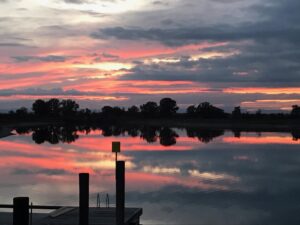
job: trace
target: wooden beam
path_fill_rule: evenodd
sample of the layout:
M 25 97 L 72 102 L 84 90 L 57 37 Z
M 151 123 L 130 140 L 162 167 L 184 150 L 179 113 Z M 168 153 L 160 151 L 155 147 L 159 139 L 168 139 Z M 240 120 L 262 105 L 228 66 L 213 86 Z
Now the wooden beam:
M 31 206 L 30 204 L 29 208 L 35 209 L 46 210 L 55 210 L 61 208 L 66 207 L 68 206 L 53 206 L 39 205 L 35 205 Z M 13 209 L 13 205 L 11 204 L 0 204 L 0 208 L 7 209 Z
M 79 174 L 79 225 L 89 225 L 89 174 L 87 173 L 83 173 Z
M 15 197 L 13 200 L 13 225 L 29 225 L 29 198 L 27 197 Z
M 125 212 L 124 214 L 125 208 L 125 161 L 117 161 L 116 166 L 116 224 L 119 225 L 124 225 L 124 218 Z

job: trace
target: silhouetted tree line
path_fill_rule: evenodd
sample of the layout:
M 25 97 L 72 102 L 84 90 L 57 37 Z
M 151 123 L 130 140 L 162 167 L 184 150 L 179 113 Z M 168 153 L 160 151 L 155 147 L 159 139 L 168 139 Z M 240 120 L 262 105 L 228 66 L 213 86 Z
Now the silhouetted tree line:
M 50 119 L 73 120 L 86 121 L 92 121 L 96 120 L 109 122 L 125 117 L 136 119 L 141 118 L 219 118 L 231 118 L 236 120 L 243 119 L 275 119 L 296 118 L 300 118 L 300 106 L 296 105 L 292 105 L 292 111 L 288 114 L 280 113 L 266 114 L 259 110 L 255 113 L 243 112 L 240 106 L 235 107 L 231 113 L 225 113 L 223 109 L 217 107 L 208 102 L 203 102 L 197 105 L 191 105 L 187 107 L 185 112 L 178 113 L 179 108 L 176 101 L 170 98 L 163 98 L 158 103 L 151 101 L 145 103 L 139 106 L 132 106 L 127 108 L 127 109 L 116 106 L 115 107 L 107 106 L 102 107 L 101 111 L 93 111 L 87 108 L 85 109 L 80 109 L 79 105 L 76 101 L 68 99 L 69 100 L 61 100 L 53 98 L 47 101 L 39 99 L 34 102 L 31 109 L 23 107 L 5 114 L 0 114 L 0 119 L 14 118 L 19 120 L 34 119 L 39 119 L 43 118 Z

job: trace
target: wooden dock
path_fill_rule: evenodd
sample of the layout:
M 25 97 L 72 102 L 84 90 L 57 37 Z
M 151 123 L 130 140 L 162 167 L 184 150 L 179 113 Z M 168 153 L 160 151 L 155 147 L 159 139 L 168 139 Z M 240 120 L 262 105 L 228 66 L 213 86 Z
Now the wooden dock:
M 33 213 L 32 220 L 32 225 L 75 225 L 79 224 L 79 207 L 64 207 L 59 209 L 46 214 L 47 213 Z M 89 210 L 89 225 L 116 225 L 116 208 L 102 208 L 90 207 Z M 125 214 L 124 225 L 140 225 L 140 217 L 142 214 L 142 208 L 125 208 Z M 13 221 L 12 213 L 0 212 L 0 225 L 11 225 Z
M 142 212 L 142 208 L 125 208 L 125 161 L 118 161 L 116 156 L 116 208 L 109 208 L 109 200 L 106 208 L 100 208 L 100 195 L 97 196 L 97 207 L 89 207 L 89 173 L 79 173 L 79 207 L 49 206 L 28 205 L 30 201 L 29 197 L 13 197 L 13 205 L 1 204 L 0 208 L 9 209 L 13 209 L 13 213 L 0 212 L 0 225 L 139 225 Z M 33 209 L 55 210 L 49 213 L 32 213 Z M 119 142 L 117 147 L 120 147 Z

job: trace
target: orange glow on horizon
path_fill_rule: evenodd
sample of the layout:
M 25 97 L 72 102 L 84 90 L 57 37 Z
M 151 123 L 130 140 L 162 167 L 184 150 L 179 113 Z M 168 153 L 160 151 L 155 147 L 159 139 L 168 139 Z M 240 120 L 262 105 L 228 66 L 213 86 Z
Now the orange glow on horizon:
M 224 143 L 237 144 L 282 144 L 295 145 L 299 145 L 300 142 L 293 140 L 293 138 L 291 137 L 273 136 L 265 136 L 267 137 L 262 136 L 260 137 L 238 137 L 240 138 L 232 137 L 223 137 L 222 140 Z
M 296 87 L 285 87 L 287 88 L 282 87 L 278 88 L 260 87 L 244 87 L 240 88 L 236 87 L 231 87 L 233 88 L 227 88 L 223 89 L 224 94 L 225 93 L 242 94 L 266 94 L 270 95 L 287 94 L 300 94 L 300 88 Z

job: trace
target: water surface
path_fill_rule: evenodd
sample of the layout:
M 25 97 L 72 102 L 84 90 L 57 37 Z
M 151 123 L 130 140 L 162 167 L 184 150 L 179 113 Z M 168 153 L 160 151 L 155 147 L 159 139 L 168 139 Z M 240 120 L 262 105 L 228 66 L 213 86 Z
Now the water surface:
M 27 195 L 35 204 L 58 205 L 78 205 L 78 172 L 89 172 L 91 176 L 90 204 L 95 206 L 97 193 L 100 193 L 102 206 L 104 206 L 106 193 L 110 194 L 110 200 L 114 203 L 114 174 L 115 158 L 111 151 L 111 141 L 120 141 L 122 145 L 122 152 L 118 158 L 126 160 L 126 206 L 143 207 L 142 224 L 207 224 L 218 225 L 231 224 L 235 225 L 272 224 L 300 224 L 300 142 L 294 134 L 283 132 L 237 132 L 218 130 L 211 130 L 156 128 L 150 128 L 123 130 L 119 128 L 109 128 L 101 130 L 60 128 L 34 128 L 14 131 L 16 135 L 0 139 L 0 203 L 11 203 L 13 197 Z

